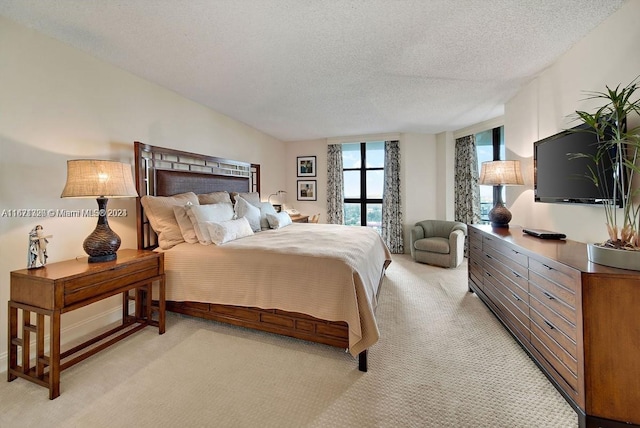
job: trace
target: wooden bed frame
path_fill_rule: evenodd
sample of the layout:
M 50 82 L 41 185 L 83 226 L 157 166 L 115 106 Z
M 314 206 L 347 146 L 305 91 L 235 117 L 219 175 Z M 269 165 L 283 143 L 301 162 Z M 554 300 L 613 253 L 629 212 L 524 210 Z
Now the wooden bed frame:
M 218 191 L 239 192 L 260 191 L 260 169 L 259 165 L 240 162 L 143 144 L 135 141 L 134 146 L 135 158 L 136 186 L 139 195 L 166 196 L 191 191 L 197 194 Z M 292 337 L 342 348 L 349 348 L 347 322 L 335 322 L 323 320 L 304 314 L 272 309 L 232 306 L 198 302 L 184 302 L 166 301 L 166 309 L 178 313 Z M 138 249 L 153 249 L 157 247 L 157 237 L 144 213 L 138 197 L 137 211 Z M 367 349 L 359 354 L 359 371 L 367 372 Z

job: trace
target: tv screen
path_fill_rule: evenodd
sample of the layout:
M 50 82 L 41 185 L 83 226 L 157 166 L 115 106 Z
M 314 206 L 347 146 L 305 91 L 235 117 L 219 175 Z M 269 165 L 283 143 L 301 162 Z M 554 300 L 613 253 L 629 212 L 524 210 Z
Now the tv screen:
M 588 168 L 589 164 L 594 168 L 593 160 L 586 158 L 569 159 L 568 153 L 581 153 L 595 155 L 598 149 L 598 143 L 596 135 L 590 132 L 586 132 L 587 125 L 580 125 L 534 143 L 534 196 L 536 202 L 565 203 L 601 204 L 605 199 L 613 200 L 613 170 L 610 163 L 604 167 L 607 172 L 603 177 L 607 182 L 600 189 L 586 176 L 590 174 Z M 609 189 L 609 194 L 603 195 L 601 189 Z

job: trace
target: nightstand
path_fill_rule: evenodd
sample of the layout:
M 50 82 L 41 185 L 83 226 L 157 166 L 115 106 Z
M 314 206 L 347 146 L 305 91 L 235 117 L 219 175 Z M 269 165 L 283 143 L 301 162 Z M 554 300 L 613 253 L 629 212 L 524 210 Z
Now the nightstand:
M 296 214 L 298 215 L 290 215 L 291 218 L 293 222 L 300 223 L 308 223 L 309 217 L 308 215 Z
M 25 269 L 11 272 L 8 337 L 9 359 L 7 378 L 9 382 L 21 377 L 49 389 L 49 398 L 54 399 L 60 395 L 60 372 L 149 325 L 158 327 L 160 335 L 165 332 L 165 291 L 164 254 L 140 250 L 122 250 L 117 253 L 117 260 L 98 263 L 89 263 L 86 257 L 50 264 L 38 269 Z M 122 294 L 122 321 L 120 325 L 64 352 L 60 348 L 61 314 L 74 310 L 118 294 Z M 45 355 L 45 317 L 49 317 L 49 354 Z M 158 304 L 152 303 L 152 288 L 154 283 L 158 284 Z M 31 334 L 35 334 L 35 355 L 31 355 Z M 129 303 L 134 300 L 134 314 L 129 314 Z M 18 347 L 22 351 L 21 362 L 18 361 Z

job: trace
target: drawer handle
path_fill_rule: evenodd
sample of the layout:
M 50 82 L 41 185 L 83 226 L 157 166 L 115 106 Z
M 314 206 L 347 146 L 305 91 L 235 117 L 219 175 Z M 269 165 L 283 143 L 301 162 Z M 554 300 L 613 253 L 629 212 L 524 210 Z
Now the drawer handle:
M 516 301 L 521 301 L 521 299 L 514 293 L 512 293 L 512 295 Z
M 517 278 L 518 278 L 522 277 L 517 273 L 513 271 L 512 270 L 513 275 Z
M 544 320 L 545 324 L 551 329 L 554 330 L 555 328 L 551 323 L 546 320 Z
M 545 264 L 542 264 L 542 266 L 543 266 L 549 270 L 553 270 L 553 268 Z
M 494 258 L 490 255 L 488 254 L 487 254 L 485 254 L 486 257 L 490 259 Z
M 548 299 L 553 300 L 555 299 L 555 297 L 549 293 L 545 291 L 543 291 L 543 293 Z

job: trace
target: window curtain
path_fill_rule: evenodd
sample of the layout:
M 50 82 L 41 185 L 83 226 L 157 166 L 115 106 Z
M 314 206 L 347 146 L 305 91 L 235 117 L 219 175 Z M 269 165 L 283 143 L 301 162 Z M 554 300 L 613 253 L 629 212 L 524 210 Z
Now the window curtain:
M 479 177 L 477 163 L 477 154 L 474 134 L 457 139 L 456 138 L 455 147 L 455 220 L 468 224 L 475 224 L 480 223 L 480 192 L 478 183 Z M 468 256 L 468 246 L 465 242 L 465 256 Z
M 384 179 L 382 217 L 382 237 L 391 253 L 398 254 L 404 253 L 403 234 L 403 222 L 400 193 L 400 153 L 398 141 L 385 141 Z
M 331 224 L 344 224 L 344 186 L 343 171 L 342 148 L 341 144 L 328 145 L 327 160 L 327 214 L 328 218 L 327 222 Z

